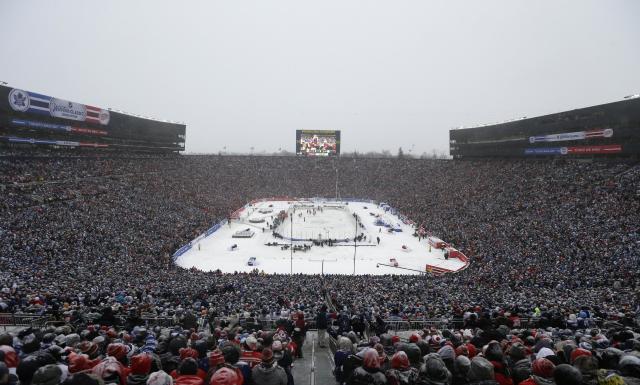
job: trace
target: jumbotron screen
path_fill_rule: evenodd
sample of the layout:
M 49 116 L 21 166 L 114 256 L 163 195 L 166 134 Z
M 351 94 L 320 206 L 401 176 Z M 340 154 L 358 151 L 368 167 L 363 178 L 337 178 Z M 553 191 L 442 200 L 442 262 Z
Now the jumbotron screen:
M 296 130 L 296 155 L 313 156 L 336 156 L 340 154 L 340 130 Z

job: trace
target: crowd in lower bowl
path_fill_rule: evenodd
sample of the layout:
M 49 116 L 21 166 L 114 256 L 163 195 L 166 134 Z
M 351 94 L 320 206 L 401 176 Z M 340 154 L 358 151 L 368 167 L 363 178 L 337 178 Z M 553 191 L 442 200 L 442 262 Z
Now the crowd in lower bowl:
M 319 347 L 333 345 L 334 383 L 352 385 L 368 384 L 453 385 L 481 384 L 486 385 L 569 385 L 640 384 L 640 334 L 633 328 L 611 321 L 603 328 L 517 328 L 503 315 L 494 316 L 486 312 L 469 312 L 462 329 L 423 329 L 402 337 L 384 328 L 378 335 L 373 328 L 368 332 L 338 322 L 339 316 L 321 306 L 313 322 L 318 329 Z M 253 324 L 224 320 L 212 321 L 209 327 L 186 329 L 187 316 L 171 327 L 146 327 L 130 317 L 125 325 L 114 324 L 109 310 L 105 309 L 101 317 L 93 323 L 71 324 L 65 323 L 37 328 L 26 328 L 12 334 L 0 334 L 0 384 L 17 385 L 98 385 L 105 384 L 128 385 L 271 385 L 294 385 L 293 372 L 298 359 L 304 359 L 302 352 L 307 334 L 303 311 L 295 311 L 286 318 L 280 318 L 272 330 L 258 330 Z M 329 328 L 329 337 L 321 332 Z M 334 339 L 331 345 L 324 339 Z
M 466 161 L 346 158 L 334 159 L 311 159 L 288 157 L 212 156 L 65 155 L 54 153 L 11 152 L 0 158 L 0 312 L 38 314 L 77 325 L 100 319 L 106 307 L 116 316 L 144 315 L 181 318 L 188 313 L 209 320 L 253 317 L 273 321 L 299 310 L 314 319 L 328 296 L 336 307 L 336 323 L 350 324 L 353 317 L 375 326 L 386 320 L 469 318 L 471 313 L 489 314 L 489 319 L 535 317 L 542 331 L 532 331 L 534 339 L 545 335 L 547 328 L 567 329 L 585 328 L 587 317 L 615 321 L 623 327 L 636 328 L 639 309 L 640 233 L 640 168 L 637 163 L 617 160 L 601 161 L 486 160 Z M 387 202 L 433 234 L 454 244 L 471 259 L 469 268 L 460 273 L 436 277 L 386 275 L 382 276 L 225 274 L 182 269 L 173 264 L 170 256 L 177 248 L 252 199 L 282 195 L 305 197 L 334 196 L 337 173 L 341 195 Z M 522 331 L 500 341 L 505 359 L 514 335 L 526 341 Z M 475 338 L 482 316 L 467 326 Z M 455 380 L 455 366 L 449 365 L 449 372 Z M 603 370 L 598 351 L 592 352 Z M 584 335 L 570 338 L 580 344 Z M 554 345 L 562 336 L 552 336 Z

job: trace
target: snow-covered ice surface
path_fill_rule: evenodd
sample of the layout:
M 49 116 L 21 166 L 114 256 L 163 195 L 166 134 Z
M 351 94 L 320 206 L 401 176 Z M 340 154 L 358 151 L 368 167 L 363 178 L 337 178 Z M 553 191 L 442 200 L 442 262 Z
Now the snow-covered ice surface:
M 426 263 L 452 271 L 463 269 L 465 263 L 453 257 L 445 261 L 443 251 L 434 248 L 430 251 L 426 240 L 419 241 L 412 235 L 415 230 L 413 225 L 405 224 L 396 216 L 385 211 L 377 205 L 363 202 L 348 202 L 343 209 L 323 206 L 336 206 L 335 202 L 290 201 L 266 201 L 253 204 L 242 211 L 239 219 L 225 225 L 209 236 L 194 243 L 192 248 L 176 259 L 176 265 L 187 268 L 194 267 L 203 271 L 220 270 L 225 273 L 250 271 L 256 268 L 267 273 L 291 273 L 291 265 L 293 273 L 320 274 L 323 268 L 324 274 L 352 274 L 354 270 L 354 255 L 353 238 L 355 234 L 356 224 L 353 212 L 359 216 L 362 226 L 358 226 L 358 234 L 363 233 L 367 238 L 358 244 L 355 261 L 355 274 L 418 274 L 425 271 Z M 312 246 L 309 251 L 294 251 L 292 260 L 290 250 L 282 250 L 280 246 L 265 246 L 269 243 L 290 244 L 289 240 L 275 238 L 268 226 L 281 210 L 291 213 L 294 206 L 293 223 L 293 238 L 350 238 L 349 242 L 331 247 Z M 275 230 L 286 238 L 291 236 L 291 221 L 289 217 Z M 251 228 L 256 234 L 251 238 L 231 238 L 235 232 Z M 389 232 L 388 228 L 375 225 L 377 218 L 392 226 L 400 228 L 402 232 Z M 385 266 L 376 267 L 379 263 L 390 264 L 390 258 L 395 258 L 400 267 L 417 270 L 407 270 Z M 250 257 L 257 257 L 257 266 L 248 266 L 247 262 Z M 312 244 L 311 242 L 293 241 L 294 245 Z M 316 207 L 315 215 L 306 211 Z M 237 245 L 236 250 L 230 250 L 233 244 Z M 379 246 L 375 237 L 381 238 Z M 263 218 L 264 222 L 254 223 Z

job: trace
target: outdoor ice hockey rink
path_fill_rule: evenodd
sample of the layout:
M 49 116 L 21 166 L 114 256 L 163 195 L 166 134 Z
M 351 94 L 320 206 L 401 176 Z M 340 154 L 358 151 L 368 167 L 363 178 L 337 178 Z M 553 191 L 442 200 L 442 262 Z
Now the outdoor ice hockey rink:
M 186 268 L 195 268 L 206 271 L 220 270 L 226 273 L 251 271 L 257 269 L 266 273 L 354 274 L 354 249 L 355 251 L 355 274 L 410 274 L 455 272 L 465 268 L 468 262 L 462 259 L 454 258 L 445 259 L 444 251 L 429 245 L 429 241 L 414 236 L 416 229 L 409 218 L 403 218 L 386 204 L 366 201 L 342 201 L 319 199 L 294 199 L 290 200 L 263 200 L 251 202 L 235 212 L 230 223 L 225 220 L 180 249 L 174 255 L 176 265 Z M 249 265 L 250 258 L 256 259 Z

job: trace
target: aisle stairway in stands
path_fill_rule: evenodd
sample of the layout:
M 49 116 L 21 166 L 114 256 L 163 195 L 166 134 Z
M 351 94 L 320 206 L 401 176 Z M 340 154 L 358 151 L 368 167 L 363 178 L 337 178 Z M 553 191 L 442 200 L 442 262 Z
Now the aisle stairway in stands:
M 317 343 L 317 331 L 308 331 L 303 348 L 303 358 L 295 360 L 292 369 L 295 385 L 330 385 L 335 383 L 333 376 L 333 355 L 331 351 L 328 347 L 324 348 L 320 348 Z

